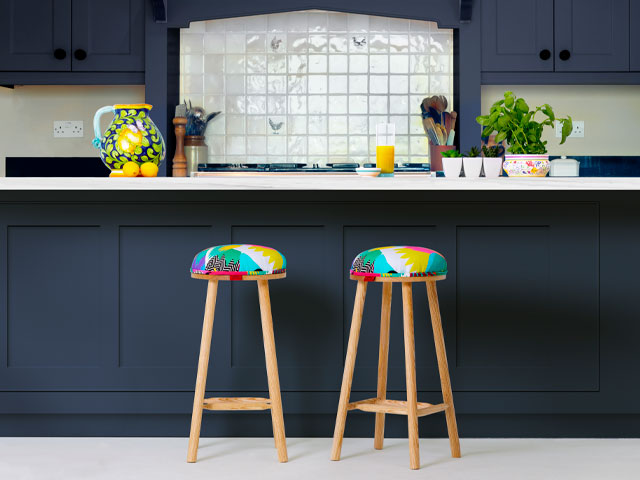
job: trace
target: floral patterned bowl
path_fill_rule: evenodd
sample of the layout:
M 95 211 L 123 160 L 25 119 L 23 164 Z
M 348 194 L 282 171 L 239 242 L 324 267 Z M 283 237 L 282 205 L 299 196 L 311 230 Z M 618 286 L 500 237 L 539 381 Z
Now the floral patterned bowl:
M 507 154 L 503 163 L 503 168 L 507 175 L 511 177 L 545 177 L 548 173 L 550 169 L 549 155 L 511 155 Z

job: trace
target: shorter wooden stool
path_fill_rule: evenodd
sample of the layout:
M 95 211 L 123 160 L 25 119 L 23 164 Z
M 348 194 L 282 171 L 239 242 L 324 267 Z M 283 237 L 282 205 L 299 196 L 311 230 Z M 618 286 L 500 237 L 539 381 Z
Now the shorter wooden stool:
M 288 460 L 273 328 L 268 281 L 286 277 L 286 259 L 281 253 L 271 248 L 246 244 L 214 246 L 197 254 L 192 264 L 191 271 L 192 278 L 208 280 L 205 310 L 192 417 L 187 460 L 190 463 L 196 462 L 203 410 L 271 410 L 273 433 L 279 461 L 284 463 Z M 204 398 L 218 283 L 225 280 L 257 281 L 263 334 L 269 393 L 269 398 L 238 397 L 234 398 Z
M 447 268 L 446 260 L 439 253 L 422 247 L 393 246 L 371 249 L 359 254 L 354 261 L 350 273 L 350 278 L 358 282 L 335 428 L 331 459 L 340 461 L 347 411 L 355 409 L 376 413 L 374 448 L 379 449 L 383 448 L 385 413 L 407 415 L 410 452 L 410 469 L 420 469 L 418 422 L 418 417 L 444 411 L 446 419 L 452 457 L 460 458 L 460 448 L 437 294 L 435 282 L 446 278 Z M 377 391 L 377 397 L 349 403 L 350 395 L 367 286 L 367 282 L 383 283 Z M 417 401 L 412 287 L 414 282 L 422 282 L 426 284 L 443 397 L 443 403 L 434 405 Z M 393 283 L 402 283 L 406 379 L 407 401 L 386 400 L 390 316 Z

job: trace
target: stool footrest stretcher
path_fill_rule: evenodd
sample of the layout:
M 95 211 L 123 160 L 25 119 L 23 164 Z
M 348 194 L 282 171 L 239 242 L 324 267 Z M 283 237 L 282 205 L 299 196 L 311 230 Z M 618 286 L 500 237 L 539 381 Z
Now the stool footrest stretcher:
M 367 412 L 395 414 L 404 415 L 408 415 L 408 409 L 406 401 L 371 398 L 355 402 L 348 403 L 348 410 L 352 410 L 356 409 Z M 417 402 L 417 411 L 418 417 L 429 415 L 435 413 L 441 412 L 447 409 L 448 405 L 444 403 L 434 405 L 422 402 Z
M 266 410 L 271 409 L 271 401 L 269 398 L 249 397 L 234 397 L 230 398 L 220 397 L 204 398 L 203 408 L 207 410 Z

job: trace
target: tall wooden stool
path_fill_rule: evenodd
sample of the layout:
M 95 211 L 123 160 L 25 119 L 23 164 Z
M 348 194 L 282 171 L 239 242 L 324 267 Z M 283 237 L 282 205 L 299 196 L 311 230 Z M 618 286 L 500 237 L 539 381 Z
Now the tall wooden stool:
M 410 469 L 420 469 L 418 417 L 444 411 L 446 419 L 452 457 L 460 458 L 459 441 L 436 288 L 436 281 L 446 279 L 447 263 L 443 256 L 432 250 L 421 247 L 403 246 L 392 246 L 371 249 L 361 253 L 355 258 L 350 271 L 350 278 L 358 282 L 335 428 L 331 459 L 340 460 L 347 412 L 354 409 L 376 413 L 374 448 L 379 449 L 383 448 L 385 413 L 407 415 L 410 452 Z M 350 403 L 350 395 L 366 292 L 368 282 L 378 282 L 383 283 L 377 391 L 377 397 Z M 422 282 L 426 284 L 443 398 L 443 403 L 434 405 L 417 401 L 412 288 L 414 282 Z M 407 401 L 386 400 L 390 314 L 393 283 L 402 283 L 406 379 Z
M 190 269 L 192 278 L 208 280 L 205 310 L 192 417 L 187 460 L 190 463 L 196 462 L 203 410 L 271 410 L 273 433 L 279 461 L 284 463 L 288 460 L 273 328 L 268 281 L 286 277 L 286 259 L 281 253 L 272 248 L 247 244 L 236 244 L 212 247 L 197 254 Z M 257 281 L 263 334 L 269 393 L 269 398 L 238 397 L 234 398 L 204 398 L 218 283 L 225 280 Z

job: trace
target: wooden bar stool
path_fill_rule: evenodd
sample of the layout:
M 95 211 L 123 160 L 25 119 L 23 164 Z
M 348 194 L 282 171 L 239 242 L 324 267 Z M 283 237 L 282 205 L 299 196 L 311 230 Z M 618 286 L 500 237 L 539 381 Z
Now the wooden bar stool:
M 350 271 L 350 278 L 357 281 L 357 288 L 333 441 L 331 460 L 340 460 L 347 412 L 354 409 L 376 413 L 374 448 L 379 449 L 383 448 L 385 413 L 407 415 L 410 452 L 410 469 L 420 469 L 418 417 L 444 411 L 446 419 L 452 457 L 460 458 L 460 448 L 437 294 L 436 281 L 446 279 L 447 263 L 443 256 L 432 250 L 421 247 L 403 246 L 392 246 L 372 249 L 361 253 L 355 258 Z M 349 403 L 350 395 L 367 286 L 367 282 L 379 282 L 383 283 L 377 392 L 378 397 Z M 434 405 L 417 401 L 412 288 L 414 282 L 422 282 L 426 284 L 443 398 L 443 403 Z M 386 400 L 390 314 L 393 283 L 402 283 L 406 379 L 407 401 Z
M 284 463 L 288 460 L 275 346 L 268 281 L 286 277 L 286 259 L 281 253 L 272 248 L 247 244 L 237 244 L 212 247 L 197 254 L 190 269 L 192 278 L 208 280 L 208 284 L 196 383 L 187 460 L 190 463 L 196 462 L 203 410 L 271 410 L 273 433 L 279 461 Z M 238 397 L 234 398 L 204 398 L 218 283 L 225 280 L 257 281 L 265 354 L 269 393 L 269 398 Z

